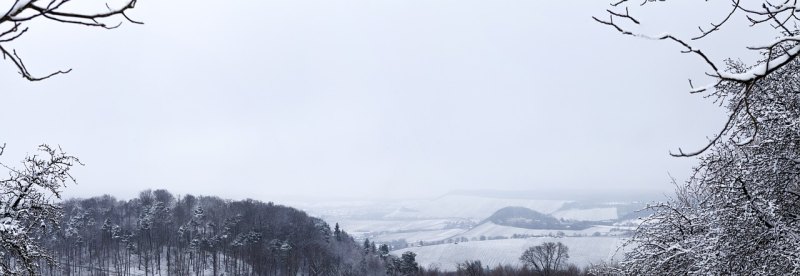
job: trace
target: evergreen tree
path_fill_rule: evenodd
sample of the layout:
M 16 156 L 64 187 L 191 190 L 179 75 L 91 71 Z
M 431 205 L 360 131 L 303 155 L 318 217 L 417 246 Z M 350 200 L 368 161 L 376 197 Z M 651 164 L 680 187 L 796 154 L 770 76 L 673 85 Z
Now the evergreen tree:
M 389 248 L 387 244 L 381 244 L 378 251 L 380 257 L 384 259 L 386 259 L 389 255 Z
M 418 264 L 415 259 L 416 253 L 409 251 L 405 251 L 401 256 L 399 260 L 399 264 L 397 266 L 398 272 L 402 275 L 414 275 L 419 272 L 420 269 Z
M 340 228 L 338 223 L 335 224 L 334 232 L 334 236 L 337 241 L 341 241 L 342 240 L 341 237 L 342 232 Z
M 370 242 L 368 238 L 366 238 L 363 244 L 363 248 L 364 254 L 368 254 L 370 250 Z

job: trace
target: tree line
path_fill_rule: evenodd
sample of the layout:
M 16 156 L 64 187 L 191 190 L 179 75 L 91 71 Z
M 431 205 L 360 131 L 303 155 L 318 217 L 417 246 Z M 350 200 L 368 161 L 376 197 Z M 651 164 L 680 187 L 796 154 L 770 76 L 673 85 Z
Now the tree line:
M 393 268 L 395 258 L 388 255 L 388 248 L 379 248 L 374 243 L 360 244 L 336 224 L 333 228 L 323 220 L 309 216 L 297 209 L 253 200 L 234 201 L 205 196 L 176 196 L 165 190 L 145 190 L 132 200 L 122 201 L 110 196 L 66 200 L 61 205 L 63 214 L 55 225 L 61 225 L 45 230 L 40 237 L 42 246 L 51 252 L 52 260 L 42 259 L 37 262 L 36 273 L 43 275 L 295 275 L 384 275 Z

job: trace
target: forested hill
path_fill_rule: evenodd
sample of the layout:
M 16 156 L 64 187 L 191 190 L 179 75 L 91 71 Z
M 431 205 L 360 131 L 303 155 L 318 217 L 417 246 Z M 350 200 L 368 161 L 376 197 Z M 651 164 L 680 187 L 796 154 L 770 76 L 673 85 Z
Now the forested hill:
M 53 253 L 59 266 L 53 266 L 41 261 L 39 270 L 44 275 L 220 275 L 293 275 L 300 273 L 308 275 L 345 275 L 386 274 L 384 260 L 390 256 L 381 255 L 373 244 L 362 245 L 337 227 L 332 228 L 324 221 L 292 208 L 253 200 L 233 201 L 212 197 L 186 195 L 177 197 L 164 190 L 140 192 L 140 197 L 126 201 L 121 201 L 109 196 L 63 201 L 63 216 L 59 229 L 47 229 L 49 233 L 42 242 Z
M 583 221 L 566 221 L 560 220 L 550 215 L 545 214 L 523 207 L 506 207 L 497 211 L 488 218 L 483 221 L 486 222 L 491 222 L 496 224 L 522 228 L 535 229 L 572 230 L 581 230 L 592 226 L 592 223 Z

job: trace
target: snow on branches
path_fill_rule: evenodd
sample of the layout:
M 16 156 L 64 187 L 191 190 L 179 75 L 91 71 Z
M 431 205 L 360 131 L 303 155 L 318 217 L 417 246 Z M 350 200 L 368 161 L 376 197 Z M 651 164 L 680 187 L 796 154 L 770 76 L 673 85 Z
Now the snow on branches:
M 26 157 L 22 162 L 22 167 L 14 167 L 0 161 L 0 166 L 7 172 L 8 177 L 0 181 L 0 274 L 7 275 L 34 274 L 37 263 L 41 260 L 52 262 L 52 258 L 45 249 L 41 247 L 39 241 L 42 235 L 52 227 L 57 225 L 61 215 L 60 208 L 52 200 L 61 198 L 61 189 L 69 183 L 74 183 L 74 179 L 70 174 L 70 169 L 77 164 L 81 164 L 77 158 L 67 154 L 59 148 L 53 148 L 47 145 L 40 145 L 37 153 Z M 5 145 L 0 147 L 0 155 L 4 153 Z
M 733 84 L 740 88 L 735 104 L 725 125 L 705 146 L 696 151 L 686 152 L 679 148 L 677 153 L 669 153 L 677 157 L 688 157 L 697 156 L 710 149 L 712 145 L 730 133 L 736 122 L 732 122 L 740 115 L 750 113 L 748 100 L 752 94 L 751 90 L 769 74 L 796 60 L 800 53 L 800 18 L 796 17 L 800 9 L 797 0 L 770 0 L 748 1 L 744 3 L 740 0 L 732 0 L 724 17 L 706 27 L 698 26 L 699 33 L 687 39 L 668 33 L 651 35 L 633 31 L 630 26 L 643 25 L 642 21 L 631 15 L 629 5 L 644 5 L 656 1 L 650 0 L 634 3 L 628 0 L 621 0 L 611 4 L 612 8 L 607 10 L 607 18 L 592 17 L 595 21 L 611 27 L 622 34 L 647 39 L 668 41 L 676 44 L 682 48 L 682 52 L 695 55 L 707 65 L 708 69 L 706 75 L 715 79 L 712 84 L 696 87 L 689 79 L 690 93 L 699 93 L 711 91 L 711 95 L 722 97 L 731 96 L 728 92 L 721 96 L 718 87 Z M 742 66 L 743 70 L 732 72 L 729 67 L 712 60 L 706 52 L 693 45 L 696 41 L 704 39 L 716 32 L 720 32 L 722 26 L 728 24 L 736 15 L 746 19 L 751 27 L 768 26 L 774 33 L 775 39 L 766 43 L 754 43 L 746 48 L 758 52 L 763 56 L 756 64 Z
M 740 115 L 732 129 L 733 135 L 753 136 L 755 123 L 744 117 L 754 117 L 761 129 L 758 138 L 747 143 L 726 142 L 717 144 L 703 156 L 691 179 L 678 187 L 677 195 L 667 202 L 651 206 L 654 213 L 637 230 L 629 243 L 635 247 L 627 255 L 623 266 L 629 274 L 642 274 L 789 275 L 800 274 L 800 93 L 800 61 L 795 61 L 767 76 L 761 84 L 753 87 L 750 98 L 749 115 Z M 732 86 L 720 86 L 718 90 L 736 93 L 740 88 Z
M 15 50 L 7 48 L 5 44 L 19 38 L 30 29 L 25 24 L 33 20 L 44 19 L 60 23 L 75 24 L 85 26 L 113 29 L 121 25 L 122 21 L 116 20 L 116 24 L 104 22 L 112 18 L 121 18 L 125 21 L 137 24 L 143 24 L 130 18 L 125 12 L 134 8 L 137 0 L 127 0 L 124 4 L 112 7 L 106 3 L 106 11 L 98 12 L 74 12 L 65 8 L 72 0 L 13 0 L 14 4 L 6 11 L 0 10 L 0 52 L 4 60 L 10 60 L 17 68 L 22 77 L 30 81 L 37 81 L 46 79 L 56 75 L 68 73 L 72 69 L 56 71 L 41 77 L 35 76 L 29 72 L 26 66 Z
M 643 24 L 640 20 L 631 16 L 628 7 L 631 1 L 623 0 L 612 4 L 608 19 L 594 19 L 626 35 L 669 41 L 679 44 L 686 53 L 697 55 L 709 68 L 707 75 L 715 79 L 714 83 L 706 88 L 692 88 L 693 93 L 704 92 L 720 101 L 727 109 L 729 116 L 723 128 L 700 150 L 687 153 L 680 150 L 674 156 L 685 157 L 698 156 L 700 162 L 689 181 L 677 185 L 677 194 L 665 202 L 649 206 L 654 213 L 641 224 L 628 243 L 631 248 L 617 272 L 632 275 L 793 275 L 800 273 L 800 58 L 800 19 L 795 15 L 800 9 L 795 1 L 786 0 L 732 1 L 725 17 L 705 28 L 700 27 L 697 36 L 686 39 L 673 35 L 650 36 L 633 32 L 623 26 Z M 769 26 L 776 38 L 768 43 L 754 43 L 747 48 L 759 52 L 762 58 L 752 65 L 730 60 L 719 65 L 692 44 L 719 31 L 736 16 L 742 16 L 750 24 L 742 29 L 729 28 L 740 32 L 753 30 L 758 25 Z M 644 5 L 654 1 L 648 0 L 640 4 Z

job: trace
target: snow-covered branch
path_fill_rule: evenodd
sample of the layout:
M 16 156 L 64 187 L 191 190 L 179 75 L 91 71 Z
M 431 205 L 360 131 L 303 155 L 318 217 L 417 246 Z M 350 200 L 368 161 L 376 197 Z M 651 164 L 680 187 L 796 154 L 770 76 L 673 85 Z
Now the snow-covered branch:
M 726 12 L 724 17 L 715 23 L 711 23 L 709 28 L 698 27 L 700 34 L 687 40 L 675 35 L 667 33 L 656 35 L 651 35 L 635 31 L 631 28 L 646 23 L 631 15 L 628 0 L 623 0 L 611 4 L 612 9 L 607 10 L 607 19 L 593 17 L 595 21 L 612 28 L 623 35 L 653 40 L 669 41 L 681 47 L 683 53 L 688 53 L 697 56 L 708 68 L 706 75 L 714 79 L 711 84 L 695 87 L 690 79 L 690 93 L 697 93 L 708 92 L 723 98 L 737 98 L 729 118 L 724 127 L 714 136 L 709 139 L 709 143 L 695 151 L 686 153 L 679 149 L 677 154 L 669 153 L 678 157 L 691 157 L 704 153 L 728 134 L 740 114 L 751 114 L 747 98 L 752 96 L 750 90 L 771 73 L 798 59 L 800 55 L 800 19 L 795 15 L 798 10 L 797 0 L 771 1 L 766 0 L 744 3 L 739 0 L 732 0 L 730 8 Z M 755 43 L 745 48 L 759 53 L 764 57 L 755 64 L 742 66 L 748 69 L 735 72 L 722 66 L 708 54 L 692 44 L 696 41 L 704 39 L 717 32 L 721 31 L 723 26 L 729 23 L 737 14 L 745 17 L 751 24 L 752 28 L 766 23 L 774 31 L 777 38 L 767 43 Z M 718 88 L 732 85 L 743 87 L 737 96 L 726 93 L 719 93 Z M 646 0 L 638 5 L 644 5 L 654 1 Z M 624 8 L 624 12 L 611 10 Z M 634 22 L 631 26 L 625 22 Z M 750 142 L 756 137 L 749 137 Z
M 24 25 L 29 22 L 41 18 L 60 23 L 75 24 L 85 26 L 112 29 L 121 25 L 123 21 L 138 24 L 143 24 L 129 17 L 127 12 L 135 7 L 136 0 L 129 0 L 121 5 L 113 7 L 107 4 L 105 12 L 77 12 L 65 10 L 64 6 L 68 3 L 81 0 L 15 0 L 14 4 L 0 16 L 0 52 L 4 60 L 9 60 L 16 67 L 23 78 L 32 81 L 37 81 L 46 79 L 56 75 L 68 73 L 72 69 L 61 70 L 42 76 L 35 76 L 31 74 L 26 66 L 14 49 L 8 48 L 7 43 L 19 38 L 30 29 Z
M 48 227 L 55 227 L 60 215 L 60 208 L 52 199 L 61 197 L 61 189 L 69 183 L 74 183 L 74 179 L 69 172 L 74 165 L 82 165 L 76 157 L 66 154 L 59 148 L 54 148 L 47 145 L 40 145 L 38 154 L 29 156 L 24 159 L 21 167 L 17 168 L 0 162 L 0 166 L 7 172 L 9 178 L 0 180 L 0 257 L 0 275 L 15 275 L 22 274 L 35 275 L 36 263 L 41 260 L 51 263 L 53 259 L 41 245 L 41 239 Z M 4 151 L 5 145 L 0 148 L 0 155 Z

